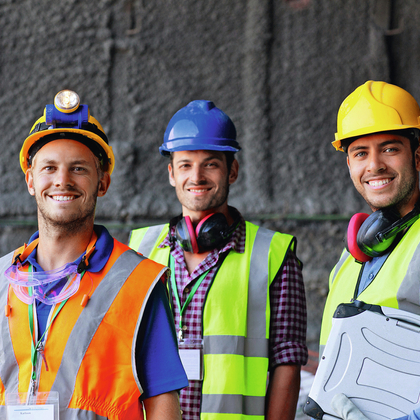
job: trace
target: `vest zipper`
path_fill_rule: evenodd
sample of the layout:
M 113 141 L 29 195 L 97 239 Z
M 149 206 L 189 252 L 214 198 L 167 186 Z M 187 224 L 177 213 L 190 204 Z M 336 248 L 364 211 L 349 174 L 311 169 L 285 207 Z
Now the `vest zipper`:
M 49 371 L 48 366 L 45 355 L 45 343 L 40 343 L 37 350 L 43 361 L 45 365 L 46 371 Z

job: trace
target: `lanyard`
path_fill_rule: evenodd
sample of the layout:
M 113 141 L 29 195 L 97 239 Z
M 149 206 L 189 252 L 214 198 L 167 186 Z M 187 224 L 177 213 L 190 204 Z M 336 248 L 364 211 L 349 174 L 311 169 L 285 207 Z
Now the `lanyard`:
M 201 275 L 192 288 L 189 295 L 184 303 L 181 308 L 180 300 L 178 292 L 175 278 L 174 259 L 171 255 L 170 258 L 171 280 L 172 289 L 175 296 L 179 311 L 180 312 L 179 329 L 178 337 L 179 341 L 183 341 L 183 329 L 182 318 L 185 311 L 189 304 L 192 300 L 195 293 L 205 278 L 209 271 L 209 269 Z
M 34 309 L 36 312 L 36 301 L 34 300 L 33 304 L 28 306 L 28 310 L 29 322 L 31 337 L 31 355 L 32 373 L 31 378 L 34 391 L 34 386 L 36 379 L 36 368 L 38 356 L 38 352 L 42 355 L 47 371 L 48 368 L 44 354 L 44 337 L 51 326 L 53 322 L 69 298 L 60 303 L 56 312 L 52 317 L 46 327 L 44 332 L 37 342 L 36 339 L 38 338 L 34 336 L 34 315 L 33 317 Z M 29 294 L 32 295 L 32 286 L 29 290 Z M 29 265 L 29 271 L 32 271 L 32 265 Z M 85 270 L 81 275 L 82 279 L 85 272 Z M 52 309 L 53 311 L 56 305 Z
M 34 342 L 36 339 L 33 332 L 34 326 L 33 307 L 36 305 L 35 300 L 32 305 L 28 305 L 29 322 L 30 326 L 31 337 L 31 353 L 32 375 L 32 380 L 35 381 L 36 379 L 36 367 L 38 355 L 38 351 L 42 352 L 43 356 L 43 339 L 48 330 L 59 313 L 67 301 L 67 299 L 60 303 L 57 311 L 52 318 L 46 327 L 45 331 L 35 345 Z M 46 364 L 45 357 L 44 359 Z

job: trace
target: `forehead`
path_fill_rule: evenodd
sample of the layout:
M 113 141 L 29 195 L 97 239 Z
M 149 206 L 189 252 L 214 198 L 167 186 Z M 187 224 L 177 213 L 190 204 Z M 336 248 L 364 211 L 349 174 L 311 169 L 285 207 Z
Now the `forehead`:
M 384 144 L 392 144 L 393 142 L 405 145 L 410 148 L 410 141 L 405 137 L 396 134 L 390 133 L 376 133 L 356 139 L 349 145 L 348 151 L 350 152 L 353 150 L 361 148 L 379 147 Z
M 221 161 L 226 161 L 226 157 L 224 153 L 220 151 L 204 150 L 194 150 L 192 151 L 177 151 L 172 153 L 172 159 L 174 163 L 182 161 L 204 161 L 212 159 L 217 159 Z
M 33 166 L 36 161 L 45 161 L 72 162 L 77 161 L 95 164 L 95 157 L 91 150 L 88 147 L 77 141 L 66 139 L 60 139 L 49 142 L 38 151 L 34 157 Z

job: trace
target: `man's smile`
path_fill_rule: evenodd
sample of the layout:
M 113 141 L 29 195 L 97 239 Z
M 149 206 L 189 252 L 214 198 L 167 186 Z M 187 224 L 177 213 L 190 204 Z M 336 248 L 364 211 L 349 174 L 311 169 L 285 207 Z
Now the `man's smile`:
M 367 181 L 367 185 L 368 184 L 372 187 L 381 187 L 381 186 L 389 184 L 393 179 L 394 178 L 386 178 L 388 179 L 373 180 Z
M 200 193 L 207 192 L 211 190 L 211 188 L 187 188 L 188 191 L 194 193 Z
M 57 201 L 62 201 L 60 202 L 67 201 L 72 201 L 76 199 L 78 197 L 71 195 L 64 196 L 62 195 L 53 195 L 49 196 L 54 200 Z

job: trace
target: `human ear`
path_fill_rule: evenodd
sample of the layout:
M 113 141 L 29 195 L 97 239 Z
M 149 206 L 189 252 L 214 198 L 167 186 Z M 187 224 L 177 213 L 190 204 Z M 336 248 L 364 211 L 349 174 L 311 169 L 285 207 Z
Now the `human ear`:
M 171 186 L 175 187 L 175 182 L 173 174 L 173 169 L 171 164 L 169 162 L 168 167 L 169 182 Z
M 99 181 L 98 192 L 98 196 L 100 197 L 105 195 L 109 187 L 111 182 L 111 178 L 109 174 L 110 173 L 104 172 L 102 177 Z
M 35 190 L 33 186 L 33 179 L 32 168 L 28 168 L 26 171 L 25 175 L 25 179 L 27 184 L 28 191 L 33 197 L 35 194 Z
M 239 168 L 239 164 L 237 160 L 235 158 L 232 163 L 231 168 L 229 175 L 229 184 L 232 184 L 237 180 L 238 176 Z
M 414 153 L 414 158 L 416 170 L 419 172 L 420 170 L 420 147 L 418 147 Z

